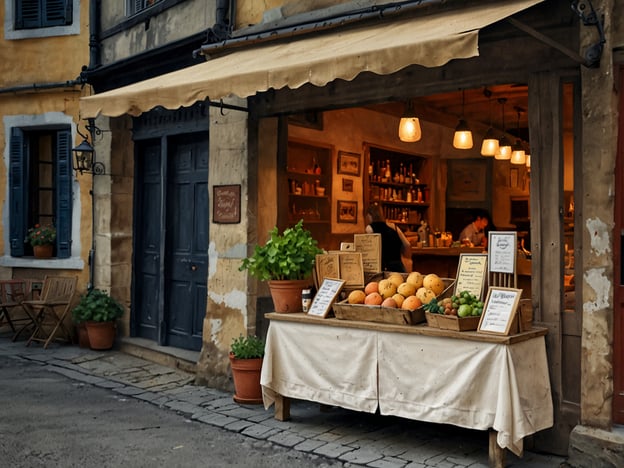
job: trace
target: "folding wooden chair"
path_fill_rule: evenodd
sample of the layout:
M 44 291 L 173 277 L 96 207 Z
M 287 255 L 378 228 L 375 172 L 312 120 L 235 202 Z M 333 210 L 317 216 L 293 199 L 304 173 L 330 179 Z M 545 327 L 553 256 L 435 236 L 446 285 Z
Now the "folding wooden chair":
M 0 280 L 0 326 L 6 320 L 13 333 L 16 333 L 16 324 L 26 322 L 30 323 L 30 318 L 23 310 L 22 301 L 29 298 L 31 281 L 24 279 L 13 279 L 9 280 Z
M 29 346 L 32 341 L 44 342 L 44 349 L 54 340 L 71 342 L 71 333 L 64 324 L 66 318 L 71 308 L 77 281 L 77 277 L 55 276 L 45 276 L 39 300 L 27 300 L 22 302 L 25 310 L 31 318 L 34 329 L 26 345 Z

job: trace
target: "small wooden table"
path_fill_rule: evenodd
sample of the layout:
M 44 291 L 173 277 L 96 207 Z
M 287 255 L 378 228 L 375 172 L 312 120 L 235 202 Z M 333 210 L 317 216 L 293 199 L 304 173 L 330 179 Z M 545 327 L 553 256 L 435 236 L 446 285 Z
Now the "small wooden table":
M 424 325 L 409 326 L 314 317 L 303 314 L 271 314 L 266 315 L 270 320 L 261 379 L 265 408 L 275 404 L 275 418 L 283 420 L 289 418 L 289 397 L 359 411 L 404 417 L 408 419 L 450 424 L 473 429 L 490 430 L 490 462 L 492 466 L 504 466 L 504 449 L 508 448 L 518 455 L 523 453 L 523 437 L 553 426 L 553 410 L 544 339 L 548 329 L 539 328 L 511 336 L 488 335 L 475 332 L 460 332 L 431 328 Z

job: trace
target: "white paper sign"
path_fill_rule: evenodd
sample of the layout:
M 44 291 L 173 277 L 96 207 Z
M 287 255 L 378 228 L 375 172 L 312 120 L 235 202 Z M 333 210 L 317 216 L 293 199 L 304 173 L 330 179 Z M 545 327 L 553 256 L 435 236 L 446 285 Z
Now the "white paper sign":
M 309 310 L 308 315 L 312 315 L 316 316 L 325 317 L 334 301 L 345 283 L 345 281 L 336 279 L 331 279 L 325 278 L 322 284 L 314 298 Z
M 517 235 L 516 231 L 504 232 L 493 231 L 489 233 L 488 245 L 489 271 L 492 273 L 515 273 L 517 242 Z
M 488 295 L 479 324 L 478 331 L 483 332 L 508 335 L 517 309 L 522 290 L 511 288 L 499 288 L 489 287 Z

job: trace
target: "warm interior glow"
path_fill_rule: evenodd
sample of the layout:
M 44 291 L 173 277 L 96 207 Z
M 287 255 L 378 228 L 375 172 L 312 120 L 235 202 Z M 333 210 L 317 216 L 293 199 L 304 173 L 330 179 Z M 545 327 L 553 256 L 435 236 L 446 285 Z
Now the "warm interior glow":
M 468 127 L 466 121 L 462 119 L 459 122 L 456 128 L 453 141 L 453 146 L 458 149 L 471 149 L 473 146 L 473 142 L 472 133 Z
M 415 142 L 420 140 L 422 135 L 419 119 L 417 117 L 403 116 L 400 121 L 398 133 L 400 140 L 406 142 Z
M 495 155 L 495 159 L 500 160 L 509 160 L 511 157 L 512 148 L 507 138 L 503 135 L 499 140 L 499 146 L 498 150 Z
M 487 132 L 482 143 L 481 152 L 481 156 L 494 156 L 498 150 L 499 143 L 498 139 L 494 137 L 494 130 L 490 127 Z
M 513 145 L 512 150 L 510 161 L 513 164 L 521 165 L 525 164 L 526 160 L 525 152 L 520 141 L 521 140 L 517 140 L 515 144 Z
M 530 168 L 531 166 L 531 156 L 530 154 L 526 154 L 526 159 L 525 163 L 527 168 Z

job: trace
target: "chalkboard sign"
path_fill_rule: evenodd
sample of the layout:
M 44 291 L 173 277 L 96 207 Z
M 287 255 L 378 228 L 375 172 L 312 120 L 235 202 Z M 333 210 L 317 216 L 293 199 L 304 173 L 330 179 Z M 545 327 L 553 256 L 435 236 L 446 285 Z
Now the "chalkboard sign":
M 324 318 L 327 316 L 328 312 L 343 286 L 344 286 L 345 281 L 337 279 L 333 279 L 325 278 L 314 298 L 309 310 L 308 315 L 318 316 Z
M 487 254 L 477 254 L 461 253 L 459 259 L 457 273 L 455 284 L 454 294 L 457 295 L 463 291 L 467 291 L 481 299 L 483 295 L 484 291 L 487 274 Z
M 514 231 L 507 232 L 499 231 L 491 231 L 489 234 L 488 244 L 489 264 L 489 271 L 492 273 L 515 273 L 517 245 L 517 233 Z
M 213 187 L 213 222 L 226 224 L 227 223 L 239 223 L 241 218 L 241 185 L 222 185 Z
M 518 306 L 522 291 L 522 289 L 490 287 L 488 293 L 477 331 L 480 332 L 505 335 L 509 335 L 510 329 L 517 311 Z

